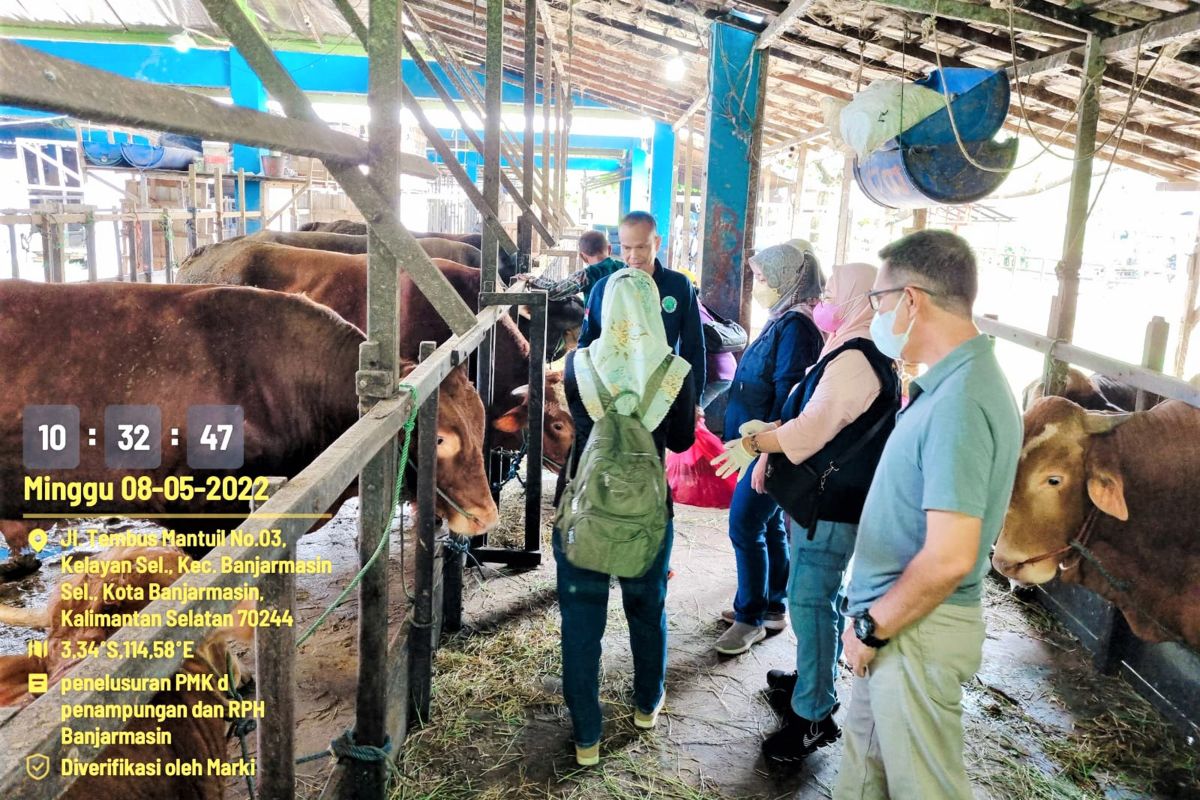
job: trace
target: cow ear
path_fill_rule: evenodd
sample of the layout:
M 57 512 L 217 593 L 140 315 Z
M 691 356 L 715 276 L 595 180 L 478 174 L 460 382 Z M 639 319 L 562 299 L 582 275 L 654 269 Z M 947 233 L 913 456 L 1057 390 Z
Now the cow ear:
M 493 428 L 504 433 L 514 434 L 520 432 L 525 426 L 527 418 L 526 406 L 519 406 L 507 412 L 493 421 Z
M 1094 505 L 1102 512 L 1124 522 L 1129 520 L 1129 513 L 1124 493 L 1124 487 L 1119 458 L 1113 442 L 1093 443 L 1088 453 L 1085 464 L 1088 496 Z
M 518 316 L 525 319 L 530 320 L 532 315 L 530 310 L 527 305 L 519 305 L 518 308 Z

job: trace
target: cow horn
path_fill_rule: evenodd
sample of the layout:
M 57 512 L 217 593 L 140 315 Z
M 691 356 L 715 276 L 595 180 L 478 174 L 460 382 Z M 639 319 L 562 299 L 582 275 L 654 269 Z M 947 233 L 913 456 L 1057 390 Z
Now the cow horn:
M 529 388 L 528 383 L 514 388 L 510 391 L 510 395 L 514 397 L 524 397 L 528 395 Z
M 38 628 L 50 628 L 50 611 L 48 607 L 38 608 L 21 608 L 0 604 L 0 623 L 17 627 Z
M 1090 412 L 1084 415 L 1084 429 L 1086 433 L 1093 435 L 1108 433 L 1134 416 L 1134 413 L 1114 413 Z

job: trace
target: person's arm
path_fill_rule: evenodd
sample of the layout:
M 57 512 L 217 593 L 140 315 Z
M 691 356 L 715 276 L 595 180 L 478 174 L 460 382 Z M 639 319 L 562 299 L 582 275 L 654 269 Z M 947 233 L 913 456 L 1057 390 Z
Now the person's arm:
M 680 332 L 679 347 L 680 355 L 691 364 L 694 394 L 698 398 L 702 393 L 706 384 L 706 356 L 703 332 L 699 309 L 700 302 L 695 290 L 689 285 L 689 299 Z
M 822 449 L 843 429 L 863 414 L 880 393 L 881 384 L 866 358 L 859 351 L 847 351 L 828 363 L 823 374 L 806 406 L 797 417 L 779 426 L 755 435 L 759 451 L 766 453 L 783 452 L 793 464 L 800 464 Z
M 688 374 L 663 423 L 667 425 L 666 438 L 666 445 L 668 449 L 678 453 L 686 451 L 694 444 L 696 421 L 696 394 L 691 374 Z
M 763 375 L 763 380 L 774 384 L 774 399 L 770 420 L 779 420 L 783 406 L 792 388 L 803 379 L 806 372 L 815 362 L 820 351 L 820 346 L 814 346 L 810 329 L 801 319 L 790 319 L 778 332 L 774 357 L 774 375 Z
M 590 283 L 588 270 L 584 268 L 560 280 L 555 280 L 541 276 L 533 276 L 526 278 L 526 282 L 529 286 L 546 291 L 549 300 L 554 301 L 561 300 L 571 296 L 581 294 Z
M 601 310 L 603 298 L 603 290 L 608 284 L 602 281 L 596 285 L 596 289 L 591 292 L 583 325 L 580 334 L 577 347 L 586 347 L 600 336 L 601 328 Z

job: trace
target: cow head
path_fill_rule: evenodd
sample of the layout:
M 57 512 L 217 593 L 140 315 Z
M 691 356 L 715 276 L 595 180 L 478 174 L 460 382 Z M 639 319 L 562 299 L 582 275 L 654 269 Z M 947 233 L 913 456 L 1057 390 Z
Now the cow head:
M 545 383 L 543 438 L 543 463 L 555 472 L 560 471 L 568 456 L 574 440 L 574 423 L 567 403 L 562 372 L 546 372 Z M 504 436 L 497 437 L 499 446 L 515 449 L 521 445 L 521 435 L 528 425 L 529 414 L 528 401 L 528 385 L 513 389 L 511 399 L 519 403 L 493 420 L 493 428 Z
M 547 312 L 547 327 L 545 349 L 545 358 L 548 363 L 564 357 L 567 352 L 576 349 L 586 313 L 586 308 L 578 297 L 571 296 L 562 299 L 548 301 Z M 531 313 L 528 306 L 520 306 L 518 310 L 520 331 L 525 337 L 529 339 Z
M 478 393 L 468 379 L 465 365 L 452 369 L 440 386 L 437 447 L 438 514 L 444 518 L 453 533 L 468 536 L 479 535 L 493 528 L 498 523 L 498 510 L 492 497 L 483 461 L 484 407 Z
M 1091 504 L 1102 513 L 1123 521 L 1128 519 L 1118 448 L 1108 433 L 1131 415 L 1089 412 L 1065 398 L 1049 397 L 1037 400 L 1025 414 L 1023 446 L 1009 509 L 993 555 L 993 566 L 1005 576 L 1025 584 L 1041 584 L 1053 578 L 1071 540 L 1079 533 Z

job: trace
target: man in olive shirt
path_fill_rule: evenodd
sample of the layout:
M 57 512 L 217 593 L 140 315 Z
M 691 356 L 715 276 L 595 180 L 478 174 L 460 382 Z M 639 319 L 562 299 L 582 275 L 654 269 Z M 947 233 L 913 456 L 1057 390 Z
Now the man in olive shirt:
M 845 613 L 854 620 L 843 636 L 844 656 L 856 676 L 844 730 L 847 743 L 833 800 L 936 798 L 944 800 L 971 800 L 972 794 L 963 763 L 961 686 L 980 666 L 984 633 L 980 597 L 990 551 L 1000 531 L 1010 498 L 1022 439 L 1022 424 L 1012 393 L 994 355 L 991 341 L 977 330 L 971 317 L 978 284 L 974 255 L 965 241 L 946 231 L 920 231 L 881 250 L 883 265 L 869 298 L 876 312 L 871 335 L 881 351 L 905 362 L 926 364 L 929 370 L 910 384 L 910 404 L 901 412 L 875 474 L 859 526 Z
M 602 279 L 626 266 L 622 261 L 611 258 L 611 246 L 605 234 L 601 231 L 589 230 L 580 235 L 578 245 L 580 261 L 584 264 L 584 268 L 560 280 L 524 275 L 518 276 L 517 280 L 526 280 L 531 287 L 547 291 L 549 301 L 554 301 L 582 293 L 585 306 L 588 302 L 592 288 Z

